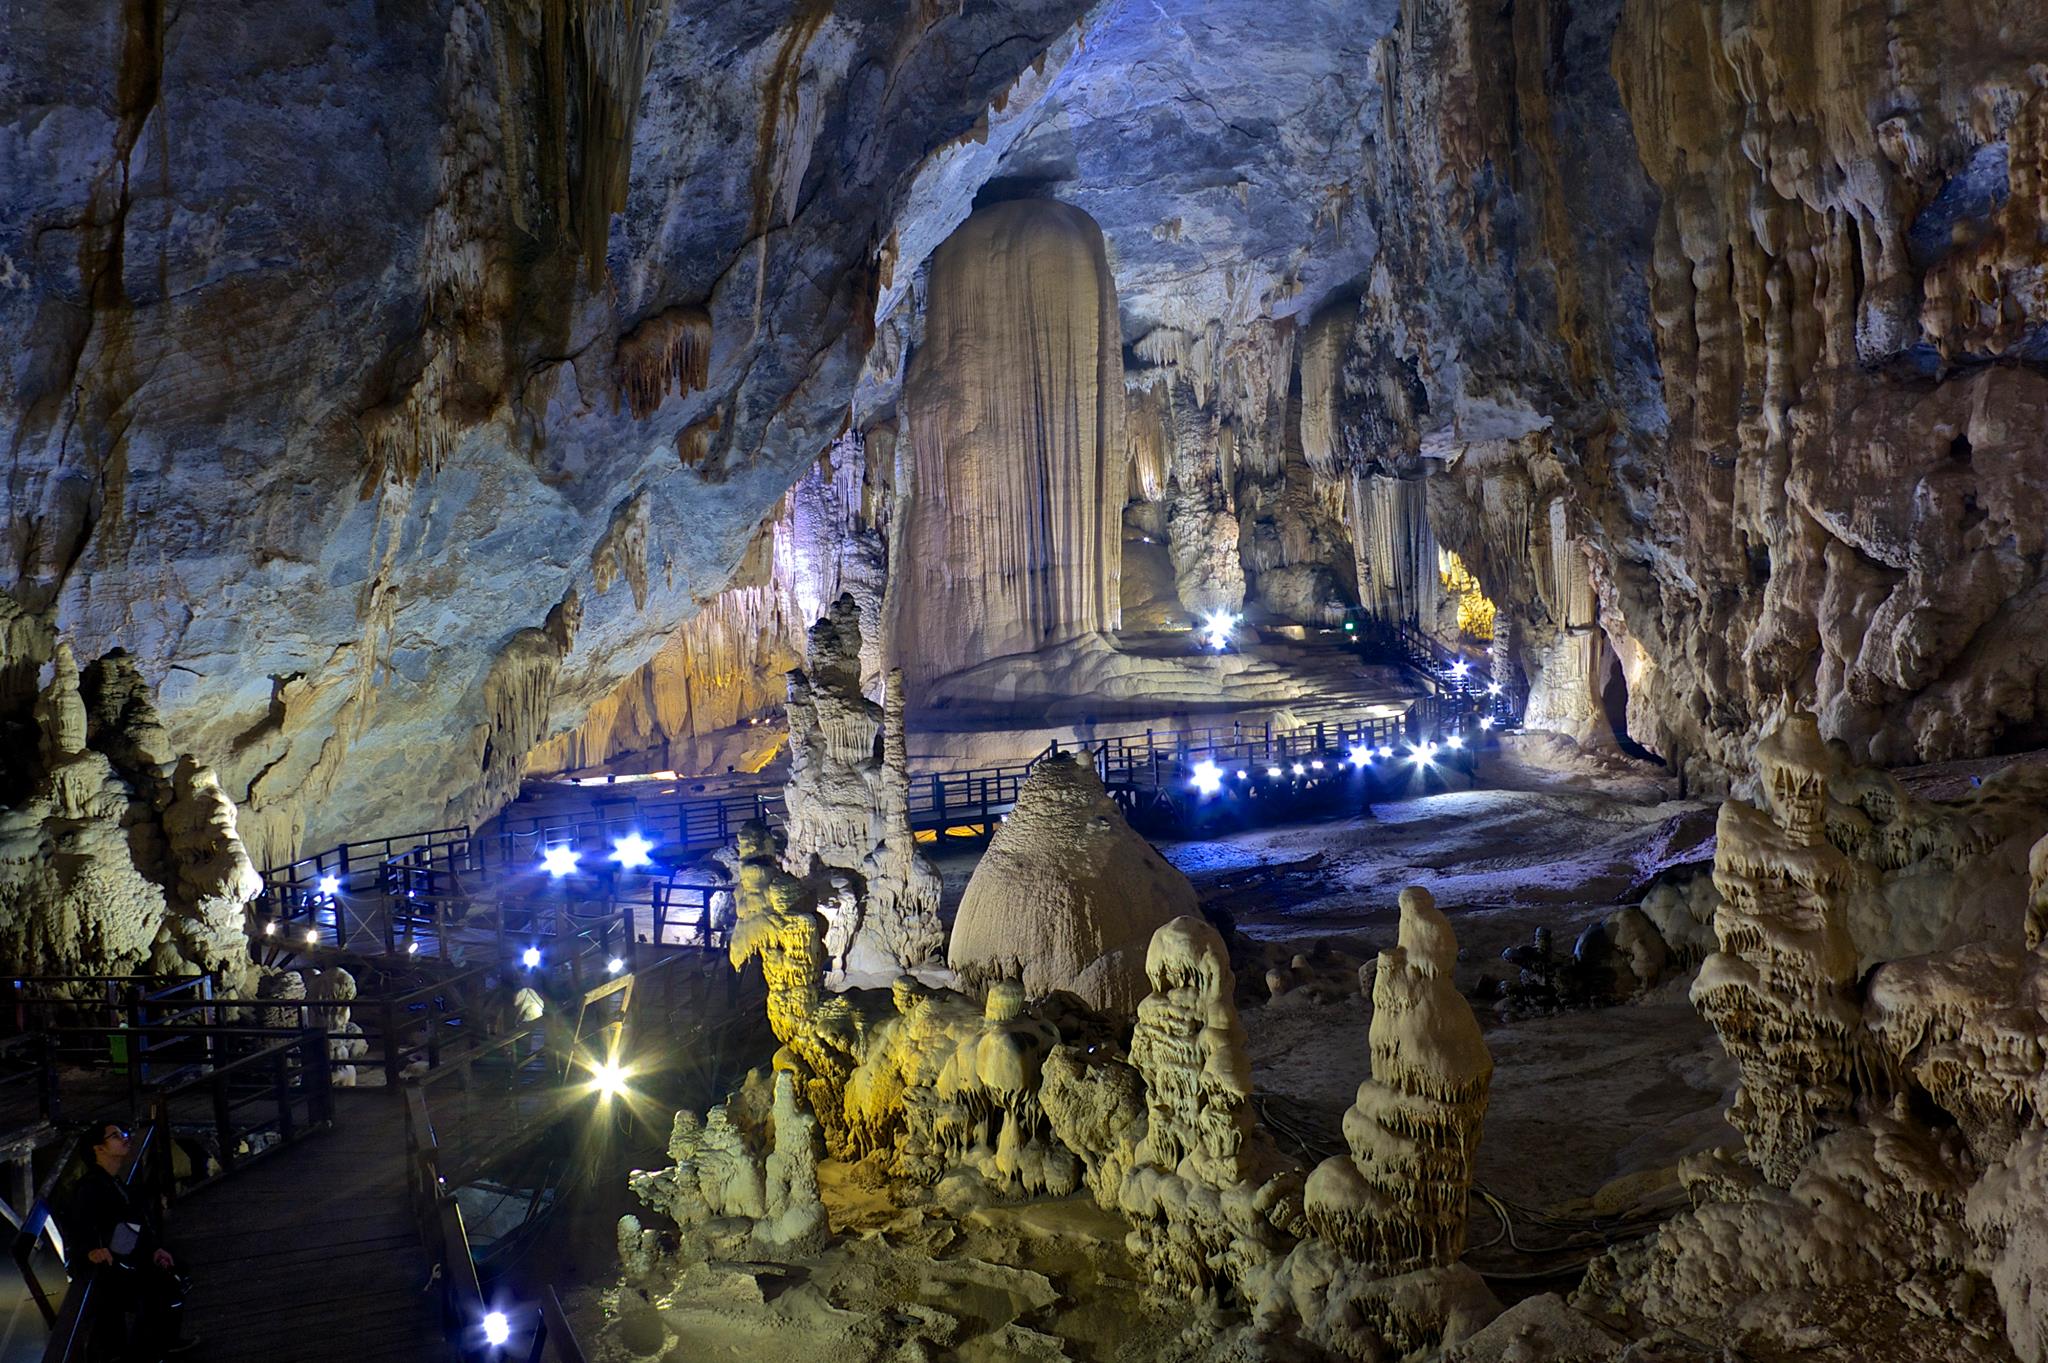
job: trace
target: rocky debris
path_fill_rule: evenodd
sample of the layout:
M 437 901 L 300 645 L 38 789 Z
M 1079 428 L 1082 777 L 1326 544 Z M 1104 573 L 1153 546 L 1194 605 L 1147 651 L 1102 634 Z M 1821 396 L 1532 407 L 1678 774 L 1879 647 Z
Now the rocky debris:
M 953 925 L 947 961 L 972 988 L 1005 978 L 1019 980 L 1030 999 L 1068 990 L 1099 1011 L 1130 1018 L 1147 992 L 1145 953 L 1157 930 L 1172 919 L 1197 912 L 1197 897 L 1190 883 L 1129 826 L 1091 768 L 1076 757 L 1060 755 L 1040 760 L 1022 787 L 1013 810 L 997 830 L 966 888 Z

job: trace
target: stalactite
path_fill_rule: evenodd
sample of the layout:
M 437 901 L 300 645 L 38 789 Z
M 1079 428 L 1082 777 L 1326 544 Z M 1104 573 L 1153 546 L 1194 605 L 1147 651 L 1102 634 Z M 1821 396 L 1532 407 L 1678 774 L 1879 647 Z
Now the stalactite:
M 1168 476 L 1170 441 L 1167 410 L 1168 397 L 1164 380 L 1147 373 L 1145 380 L 1136 386 L 1127 386 L 1126 407 L 1126 430 L 1130 459 L 1129 486 L 1146 502 L 1155 503 L 1165 499 Z
M 1357 555 L 1357 577 L 1361 603 L 1370 614 L 1389 623 L 1434 621 L 1438 596 L 1437 546 L 1427 511 L 1426 489 L 1421 479 L 1401 479 L 1366 473 L 1353 474 L 1351 520 Z
M 1336 480 L 1341 474 L 1342 452 L 1339 440 L 1339 408 L 1345 355 L 1356 320 L 1356 308 L 1340 307 L 1326 310 L 1311 321 L 1302 339 L 1299 364 L 1301 380 L 1300 439 L 1304 458 L 1320 480 Z
M 656 44 L 667 28 L 670 0 L 547 0 L 551 8 L 566 5 L 574 24 L 574 47 L 580 58 L 580 141 L 574 188 L 573 229 L 592 282 L 605 277 L 611 215 L 625 208 L 629 185 L 633 133 L 643 84 Z
M 616 507 L 605 533 L 592 550 L 591 565 L 596 591 L 602 596 L 622 575 L 630 586 L 636 609 L 645 608 L 649 588 L 647 570 L 649 539 L 651 532 L 651 495 L 644 487 Z
M 583 618 L 580 596 L 572 586 L 539 628 L 528 627 L 513 634 L 493 661 L 483 684 L 484 720 L 476 732 L 474 758 L 479 776 L 459 805 L 459 818 L 470 823 L 482 822 L 516 797 L 527 769 L 529 755 L 547 733 L 562 661 L 571 649 Z
M 671 391 L 684 395 L 704 389 L 708 381 L 712 339 L 712 320 L 704 308 L 677 305 L 650 316 L 619 340 L 616 355 L 619 392 L 633 417 L 643 420 L 652 415 Z

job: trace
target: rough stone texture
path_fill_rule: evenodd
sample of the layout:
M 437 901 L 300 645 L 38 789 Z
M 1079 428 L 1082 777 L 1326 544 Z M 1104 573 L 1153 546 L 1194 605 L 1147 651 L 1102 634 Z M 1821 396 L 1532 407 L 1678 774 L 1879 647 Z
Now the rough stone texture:
M 1002 978 L 1018 979 L 1031 999 L 1068 990 L 1098 1010 L 1129 1019 L 1148 990 L 1144 954 L 1157 928 L 1198 908 L 1193 887 L 1125 822 L 1091 767 L 1070 756 L 1054 756 L 1038 763 L 975 870 L 956 913 L 947 962 L 976 988 Z
M 146 689 L 125 656 L 112 654 L 79 671 L 68 642 L 54 646 L 52 677 L 34 701 L 37 741 L 9 755 L 9 780 L 27 786 L 23 797 L 0 807 L 0 956 L 19 972 L 43 974 L 187 974 L 217 968 L 230 995 L 250 987 L 254 973 L 245 942 L 246 909 L 262 886 L 237 831 L 236 812 L 211 771 L 186 754 L 170 760 Z
M 939 876 L 918 851 L 910 826 L 902 674 L 892 668 L 884 684 L 884 703 L 878 706 L 862 693 L 862 604 L 846 593 L 811 630 L 806 670 L 789 673 L 790 770 L 785 789 L 786 867 L 807 876 L 829 868 L 858 877 L 849 914 L 831 926 L 831 967 L 838 976 L 894 978 L 899 971 L 930 962 L 946 943 L 939 917 Z
M 1333 1156 L 1311 1173 L 1304 1191 L 1304 1212 L 1319 1238 L 1344 1249 L 1348 1255 L 1388 1275 L 1451 1264 L 1463 1254 L 1469 1190 L 1493 1065 L 1471 1008 L 1451 980 L 1458 950 L 1450 925 L 1426 890 L 1412 886 L 1401 893 L 1398 945 L 1380 954 L 1373 978 L 1372 1070 L 1342 1122 L 1350 1154 Z
M 903 409 L 910 454 L 889 604 L 893 661 L 902 667 L 915 695 L 929 679 L 996 658 L 1018 654 L 1119 625 L 1122 522 L 1128 464 L 1116 299 L 1099 229 L 1083 212 L 1052 202 L 1020 201 L 981 209 L 950 236 L 933 257 L 924 335 L 904 381 Z

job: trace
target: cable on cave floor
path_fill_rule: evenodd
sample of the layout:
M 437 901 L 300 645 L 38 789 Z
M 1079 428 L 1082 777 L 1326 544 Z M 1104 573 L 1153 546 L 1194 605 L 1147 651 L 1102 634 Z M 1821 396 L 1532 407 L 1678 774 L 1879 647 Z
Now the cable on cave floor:
M 1652 1235 L 1666 1220 L 1691 1206 L 1683 1194 L 1618 1215 L 1562 1214 L 1517 1203 L 1482 1184 L 1475 1184 L 1470 1193 L 1474 1214 L 1482 1209 L 1500 1224 L 1489 1239 L 1467 1245 L 1467 1257 L 1507 1244 L 1506 1253 L 1488 1259 L 1507 1259 L 1497 1268 L 1474 1264 L 1485 1278 L 1503 1281 L 1538 1281 L 1559 1278 L 1579 1271 L 1613 1247 Z M 1281 1148 L 1309 1167 L 1345 1150 L 1303 1104 L 1262 1093 L 1253 1097 L 1254 1111 Z M 1525 1243 L 1532 1231 L 1548 1231 L 1556 1238 L 1550 1243 Z M 1514 1261 L 1538 1263 L 1540 1267 L 1525 1269 Z

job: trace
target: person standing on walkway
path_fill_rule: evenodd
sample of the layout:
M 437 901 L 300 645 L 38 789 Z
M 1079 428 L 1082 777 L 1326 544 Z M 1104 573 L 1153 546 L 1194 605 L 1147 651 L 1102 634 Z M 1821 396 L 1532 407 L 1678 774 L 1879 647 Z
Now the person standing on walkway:
M 94 1281 L 125 1326 L 123 1359 L 149 1363 L 188 1350 L 198 1341 L 181 1337 L 183 1284 L 174 1257 L 163 1243 L 155 1201 L 123 1181 L 132 1150 L 127 1130 L 116 1122 L 103 1123 L 90 1148 L 91 1162 L 72 1193 L 72 1230 L 96 1274 Z

